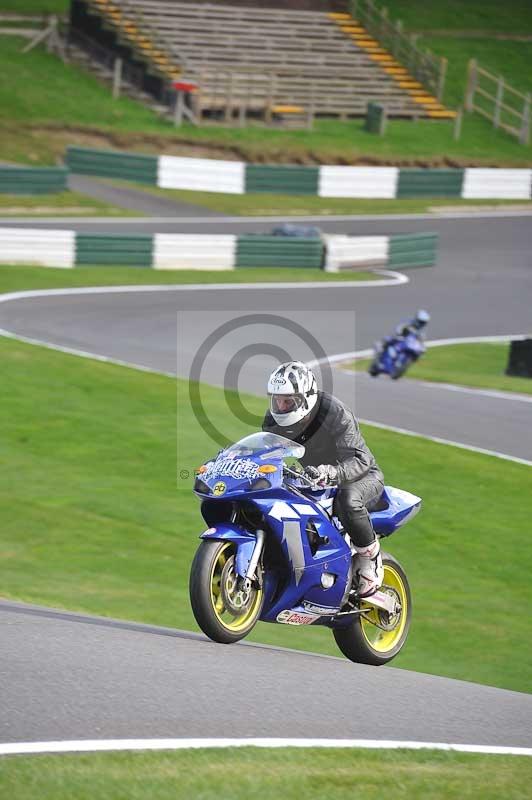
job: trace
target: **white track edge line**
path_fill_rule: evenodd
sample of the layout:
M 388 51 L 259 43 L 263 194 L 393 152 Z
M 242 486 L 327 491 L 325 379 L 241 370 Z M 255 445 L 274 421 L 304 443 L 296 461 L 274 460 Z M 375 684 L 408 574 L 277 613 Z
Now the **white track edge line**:
M 496 451 L 443 438 L 425 434 L 394 426 L 363 418 L 358 418 L 361 423 L 393 432 L 417 438 L 425 439 L 440 444 L 451 446 L 485 455 L 487 455 L 501 459 L 532 467 L 532 461 L 521 458 Z
M 484 396 L 493 398 L 518 402 L 532 403 L 532 396 L 509 391 L 469 387 L 448 383 L 427 381 L 415 379 L 418 384 L 433 389 L 441 389 L 476 396 Z M 457 344 L 476 343 L 492 343 L 514 341 L 520 341 L 530 338 L 530 334 L 517 334 L 515 335 L 508 335 L 456 338 L 435 340 L 425 342 L 428 348 Z M 333 355 L 325 359 L 317 359 L 307 363 L 312 367 L 327 362 L 331 364 L 340 364 L 345 361 L 354 360 L 371 357 L 374 352 L 372 348 L 363 350 Z M 355 372 L 349 369 L 345 369 L 337 368 L 344 374 L 355 376 Z
M 199 284 L 165 284 L 155 285 L 149 284 L 82 287 L 75 287 L 60 289 L 53 289 L 20 291 L 0 294 L 0 302 L 7 302 L 22 299 L 30 299 L 44 297 L 92 294 L 102 294 L 168 291 L 196 291 L 241 290 L 252 290 L 256 288 L 273 289 L 296 288 L 373 288 L 402 285 L 410 282 L 409 277 L 397 271 L 384 270 L 373 270 L 374 274 L 384 275 L 383 279 L 377 280 L 347 281 L 336 281 L 332 280 L 291 282 L 286 281 L 274 282 L 260 282 L 238 283 L 234 282 Z
M 158 370 L 145 366 L 89 352 L 55 344 L 12 333 L 4 329 L 0 329 L 0 336 L 33 345 L 35 345 L 70 355 L 128 368 L 171 378 L 175 380 L 176 374 Z
M 108 225 L 147 225 L 170 224 L 177 226 L 196 224 L 224 225 L 229 224 L 245 224 L 285 222 L 289 220 L 293 222 L 329 222 L 360 221 L 367 222 L 412 220 L 429 221 L 472 219 L 490 219 L 532 216 L 532 210 L 525 208 L 509 210 L 498 210 L 401 214 L 358 214 L 336 215 L 332 214 L 312 215 L 225 216 L 199 217 L 155 217 L 144 215 L 124 217 L 117 216 L 101 217 L 51 216 L 47 217 L 27 216 L 0 216 L 0 225 L 14 224 L 23 225 L 34 223 L 43 224 Z
M 176 738 L 162 739 L 65 740 L 61 741 L 0 743 L 0 755 L 12 755 L 50 753 L 161 750 L 174 750 L 208 748 L 248 747 L 269 748 L 284 748 L 288 747 L 303 748 L 343 748 L 433 750 L 483 754 L 528 756 L 532 756 L 532 748 L 433 742 L 349 739 L 245 738 L 225 739 L 193 738 L 180 739 Z
M 18 335 L 4 329 L 0 329 L 0 336 L 76 356 L 159 375 L 175 379 L 177 375 L 148 367 L 127 362 L 101 355 L 62 346 Z M 439 443 L 525 465 L 532 466 L 532 461 L 491 450 L 413 431 L 367 419 L 359 418 L 362 423 L 394 432 Z M 18 292 L 4 295 L 0 295 L 0 303 L 9 299 L 18 299 L 22 297 L 47 295 L 51 293 L 56 294 L 73 293 L 66 290 L 47 290 L 32 292 Z M 330 356 L 327 360 L 332 363 L 351 358 L 360 358 L 372 354 L 372 349 Z M 512 339 L 525 339 L 526 335 L 518 334 L 499 337 L 471 337 L 467 341 L 508 341 Z M 308 362 L 309 366 L 314 366 L 322 363 L 324 358 Z M 436 340 L 438 345 L 446 342 L 446 340 Z M 90 287 L 104 291 L 106 287 Z M 79 289 L 72 291 L 80 293 L 86 292 Z M 148 287 L 154 290 L 160 287 Z M 135 289 L 138 287 L 125 287 Z M 461 341 L 456 339 L 448 341 Z
M 516 340 L 521 341 L 529 338 L 530 334 L 508 334 L 504 335 L 497 335 L 466 337 L 458 337 L 426 341 L 425 343 L 428 348 L 433 347 L 457 344 L 478 343 L 489 343 L 506 342 Z M 322 363 L 338 363 L 343 361 L 363 359 L 372 355 L 374 351 L 372 347 L 363 350 L 340 353 L 307 362 L 308 366 L 317 366 Z

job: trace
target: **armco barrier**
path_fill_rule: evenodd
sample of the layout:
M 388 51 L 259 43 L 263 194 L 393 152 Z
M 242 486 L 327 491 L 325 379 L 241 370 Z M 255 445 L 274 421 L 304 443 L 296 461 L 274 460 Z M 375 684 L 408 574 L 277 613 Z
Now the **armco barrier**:
M 117 151 L 109 151 L 75 147 L 67 147 L 66 163 L 71 172 L 80 174 L 115 178 L 156 185 L 159 158 L 155 156 L 125 153 Z
M 66 162 L 71 171 L 94 176 L 111 177 L 153 184 L 167 188 L 239 194 L 250 193 L 269 193 L 333 197 L 370 198 L 443 197 L 532 199 L 532 169 L 430 169 L 386 167 L 267 165 L 252 165 L 234 161 L 141 155 L 74 147 L 68 147 Z
M 361 167 L 321 166 L 320 170 L 318 194 L 323 197 L 381 198 L 395 198 L 397 193 L 397 186 L 399 174 L 399 169 L 395 167 Z
M 493 197 L 511 199 L 531 199 L 532 169 L 513 169 L 479 168 L 477 169 L 466 169 L 462 194 L 463 198 L 484 198 L 488 199 Z
M 0 228 L 0 263 L 25 264 L 59 267 L 113 265 L 171 270 L 184 269 L 211 270 L 230 270 L 247 267 L 267 267 L 324 268 L 329 271 L 390 266 L 402 269 L 419 266 L 433 266 L 436 261 L 437 234 L 415 234 L 361 237 L 357 236 L 332 236 L 309 238 L 287 237 L 261 234 L 231 235 L 159 234 L 152 235 L 82 234 L 72 231 L 17 228 Z
M 10 228 L 0 228 L 0 262 L 7 264 L 21 264 L 47 267 L 70 268 L 74 266 L 76 253 L 75 243 L 76 237 L 75 231 Z
M 153 252 L 153 268 L 163 270 L 189 269 L 210 270 L 232 270 L 235 264 L 237 235 L 209 235 L 175 234 L 155 234 Z
M 399 174 L 399 178 L 396 196 L 400 198 L 425 197 L 461 197 L 463 174 L 463 169 L 402 169 Z
M 249 234 L 239 236 L 237 242 L 236 267 L 278 267 L 321 268 L 324 254 L 324 246 L 321 238 L 304 238 Z
M 120 235 L 76 234 L 76 265 L 114 265 L 148 267 L 152 267 L 153 243 L 153 235 Z
M 183 158 L 168 156 L 159 156 L 157 185 L 162 188 L 201 191 L 211 191 L 233 194 L 243 194 L 245 182 L 245 164 L 241 162 L 222 161 L 211 159 Z
M 345 269 L 372 267 L 385 267 L 388 263 L 388 236 L 344 236 L 332 235 L 326 237 L 326 251 L 325 270 L 335 272 Z
M 438 240 L 438 234 L 434 233 L 424 233 L 422 234 L 398 234 L 389 236 L 389 242 L 388 263 L 389 267 L 397 269 L 406 268 L 430 266 L 434 266 L 436 262 L 436 255 Z
M 62 192 L 67 190 L 67 184 L 68 170 L 62 167 L 39 168 L 9 167 L 0 167 L 0 192 L 14 194 L 42 194 Z
M 245 193 L 270 193 L 318 195 L 318 185 L 319 167 L 291 166 L 247 165 L 245 178 Z

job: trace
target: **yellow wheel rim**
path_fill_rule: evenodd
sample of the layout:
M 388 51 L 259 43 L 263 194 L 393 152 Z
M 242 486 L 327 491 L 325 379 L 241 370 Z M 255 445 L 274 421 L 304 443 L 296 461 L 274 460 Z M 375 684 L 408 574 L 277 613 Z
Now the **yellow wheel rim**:
M 393 650 L 400 641 L 406 626 L 408 615 L 408 598 L 405 586 L 400 575 L 393 566 L 385 564 L 383 584 L 380 590 L 392 594 L 401 607 L 400 611 L 393 617 L 368 604 L 363 604 L 364 615 L 361 619 L 361 629 L 364 637 L 371 648 L 378 653 L 385 654 Z
M 236 574 L 233 567 L 235 547 L 232 543 L 225 543 L 219 551 L 212 565 L 210 580 L 212 608 L 218 620 L 223 627 L 232 632 L 239 632 L 248 627 L 250 623 L 254 621 L 260 610 L 262 599 L 262 589 L 251 589 L 247 595 L 237 589 L 236 584 Z M 233 607 L 228 607 L 228 601 L 234 604 Z M 239 611 L 236 606 L 240 607 Z

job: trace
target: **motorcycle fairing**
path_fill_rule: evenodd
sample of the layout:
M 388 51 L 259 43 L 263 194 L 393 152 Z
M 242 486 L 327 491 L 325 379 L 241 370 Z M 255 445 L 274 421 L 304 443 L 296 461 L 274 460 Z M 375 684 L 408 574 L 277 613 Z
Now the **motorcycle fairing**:
M 220 523 L 215 526 L 205 531 L 200 538 L 235 542 L 237 545 L 235 570 L 239 576 L 245 577 L 256 542 L 256 538 L 254 534 L 249 532 L 242 527 L 231 523 Z
M 370 516 L 375 532 L 383 537 L 388 536 L 417 514 L 421 506 L 421 498 L 406 491 L 390 486 L 385 486 L 380 501 L 383 505 L 387 503 L 387 507 L 379 510 L 370 512 Z
M 341 534 L 334 526 L 326 514 L 313 501 L 298 497 L 286 489 L 280 489 L 273 498 L 265 492 L 262 497 L 253 498 L 252 502 L 261 510 L 270 531 L 280 545 L 288 568 L 279 579 L 283 584 L 282 591 L 266 592 L 266 599 L 261 616 L 262 621 L 276 622 L 279 613 L 292 609 L 307 613 L 300 607 L 303 600 L 315 605 L 326 606 L 339 610 L 344 600 L 351 570 L 351 553 Z M 319 545 L 313 550 L 307 531 L 308 523 L 312 523 L 319 539 Z M 330 575 L 333 585 L 329 588 L 323 588 L 321 581 L 323 573 Z M 316 623 L 322 621 L 317 617 Z

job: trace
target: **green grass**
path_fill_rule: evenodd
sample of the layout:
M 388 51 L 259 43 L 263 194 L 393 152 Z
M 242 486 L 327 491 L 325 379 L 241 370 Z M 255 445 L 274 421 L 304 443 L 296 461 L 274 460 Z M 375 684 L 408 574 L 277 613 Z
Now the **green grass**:
M 330 273 L 317 269 L 277 268 L 253 268 L 230 271 L 172 270 L 157 270 L 145 268 L 107 266 L 87 267 L 77 267 L 71 270 L 18 265 L 0 265 L 0 290 L 6 292 L 39 289 L 111 285 L 182 284 L 203 284 L 244 282 L 248 283 L 265 282 L 347 281 L 378 280 L 380 276 L 373 273 L 362 272 L 338 273 Z
M 70 0 L 2 0 L 1 5 L 1 12 L 5 12 L 30 15 L 35 14 L 46 14 L 50 13 L 65 14 L 68 12 L 70 5 Z
M 297 130 L 289 131 L 270 129 L 257 125 L 242 129 L 204 125 L 200 129 L 188 124 L 177 130 L 138 103 L 127 99 L 113 100 L 109 89 L 73 65 L 64 66 L 60 60 L 39 48 L 23 56 L 20 51 L 24 41 L 15 37 L 1 37 L 0 69 L 4 78 L 0 90 L 0 102 L 3 120 L 0 124 L 0 151 L 5 160 L 29 164 L 53 164 L 62 157 L 68 144 L 156 153 L 181 154 L 190 152 L 190 147 L 201 148 L 200 154 L 219 158 L 225 155 L 251 162 L 315 163 L 383 163 L 450 165 L 472 164 L 525 166 L 532 163 L 532 146 L 524 147 L 503 132 L 494 130 L 486 120 L 468 116 L 464 121 L 462 137 L 458 143 L 453 140 L 453 122 L 420 120 L 416 123 L 392 119 L 385 137 L 378 137 L 363 130 L 363 121 L 317 120 L 314 131 Z M 35 75 L 46 75 L 46 81 L 35 81 Z
M 47 216 L 59 215 L 66 216 L 139 216 L 136 212 L 127 210 L 76 192 L 65 191 L 51 194 L 25 195 L 0 193 L 0 216 L 10 215 Z
M 532 6 L 528 0 L 511 0 L 503 5 L 497 0 L 450 0 L 444 3 L 427 3 L 422 0 L 387 0 L 378 4 L 387 6 L 391 19 L 402 19 L 408 31 L 414 31 L 422 34 L 417 43 L 423 48 L 429 48 L 435 55 L 447 57 L 448 61 L 444 102 L 453 108 L 463 104 L 468 60 L 475 57 L 481 66 L 497 75 L 502 75 L 511 86 L 521 92 L 532 92 L 532 78 L 530 70 L 531 43 L 526 41 L 506 40 L 495 38 L 502 34 L 520 36 L 532 35 Z M 505 101 L 513 105 L 512 99 L 506 96 Z M 522 100 L 517 109 L 522 111 Z M 492 86 L 491 94 L 496 94 Z
M 449 0 L 443 3 L 426 2 L 426 0 L 380 0 L 376 5 L 388 7 L 390 19 L 401 19 L 408 31 L 443 30 L 480 30 L 497 33 L 532 34 L 532 7 L 529 0 L 512 0 L 502 3 L 498 0 Z
M 150 111 L 140 104 L 125 98 L 113 100 L 110 91 L 103 86 L 91 75 L 70 64 L 65 64 L 58 58 L 47 53 L 44 48 L 37 48 L 26 54 L 20 52 L 26 41 L 18 37 L 6 36 L 0 38 L 0 65 L 4 79 L 0 87 L 0 103 L 4 120 L 39 123 L 52 122 L 58 128 L 65 124 L 99 125 L 117 130 L 172 128 L 169 123 L 165 125 Z M 36 76 L 46 76 L 46 80 L 36 80 Z
M 436 54 L 448 58 L 448 65 L 444 101 L 452 108 L 463 105 L 468 62 L 470 58 L 475 58 L 483 68 L 497 76 L 502 75 L 512 88 L 524 93 L 532 91 L 532 74 L 530 69 L 532 46 L 532 42 L 496 40 L 491 39 L 457 38 L 438 36 L 423 37 L 419 44 L 427 47 Z M 523 107 L 523 100 L 516 106 L 512 96 L 505 95 L 504 101 L 521 112 Z M 495 95 L 495 84 L 487 84 L 483 78 L 480 87 L 489 90 L 490 94 Z M 488 109 L 493 109 L 493 104 L 484 106 Z M 516 125 L 516 117 L 511 121 Z M 477 98 L 477 104 L 482 99 Z
M 187 584 L 190 563 L 204 525 L 191 490 L 191 471 L 217 448 L 199 428 L 184 397 L 186 382 L 178 381 L 179 449 L 175 453 L 176 405 L 175 382 L 169 378 L 82 359 L 7 340 L 1 340 L 3 425 L 0 454 L 4 478 L 0 487 L 2 596 L 58 607 L 195 630 L 189 606 Z M 524 466 L 366 426 L 366 437 L 384 470 L 387 482 L 420 494 L 425 507 L 416 520 L 390 542 L 391 551 L 405 564 L 413 589 L 415 617 L 407 648 L 394 662 L 395 666 L 527 691 L 532 684 L 532 663 L 512 656 L 532 634 L 528 603 L 532 550 L 528 534 L 530 469 Z M 260 623 L 251 638 L 256 641 L 338 655 L 329 630 L 294 629 Z M 217 420 L 230 440 L 250 432 L 228 413 L 222 391 L 206 387 L 203 396 L 208 418 Z M 502 561 L 495 547 L 502 534 L 513 542 Z M 264 411 L 264 399 L 248 397 L 243 400 L 256 415 Z M 190 477 L 177 478 L 186 469 Z
M 509 344 L 499 343 L 479 343 L 441 346 L 429 348 L 424 356 L 410 368 L 407 374 L 409 379 L 414 379 L 455 384 L 471 387 L 532 394 L 532 379 L 504 375 L 509 354 Z M 353 361 L 349 366 L 357 370 L 367 370 L 370 359 Z
M 431 751 L 424 752 L 310 748 L 302 751 L 292 748 L 266 750 L 251 748 L 236 749 L 165 752 L 159 753 L 118 753 L 4 758 L 0 763 L 0 792 L 13 800 L 34 800 L 37 786 L 41 800 L 116 800 L 124 798 L 131 800 L 173 800 L 196 798 L 214 800 L 229 797 L 233 800 L 279 800 L 298 800 L 302 797 L 317 800 L 376 800 L 388 796 L 398 800 L 501 800 L 525 800 L 532 777 L 532 759 L 526 757 L 471 755 Z

